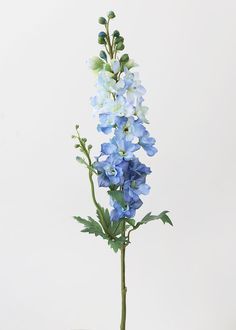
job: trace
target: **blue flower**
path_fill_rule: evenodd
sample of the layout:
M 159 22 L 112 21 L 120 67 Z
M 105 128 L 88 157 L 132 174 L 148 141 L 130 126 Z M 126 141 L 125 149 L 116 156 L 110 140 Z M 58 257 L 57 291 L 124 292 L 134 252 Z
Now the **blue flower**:
M 135 180 L 131 180 L 125 181 L 124 186 L 124 200 L 128 202 L 135 201 L 139 200 L 139 195 L 144 194 L 142 195 L 146 195 L 148 194 L 150 190 L 150 186 L 145 183 L 145 178 L 143 177 L 138 178 L 140 179 Z
M 113 136 L 110 141 L 101 145 L 101 153 L 94 164 L 98 172 L 98 183 L 100 187 L 107 187 L 116 186 L 116 188 L 123 192 L 125 206 L 116 200 L 111 199 L 111 204 L 113 208 L 111 212 L 111 220 L 116 221 L 124 217 L 131 218 L 135 216 L 136 211 L 142 204 L 141 195 L 146 195 L 150 192 L 150 187 L 146 182 L 146 178 L 151 172 L 150 168 L 140 162 L 134 153 L 142 147 L 149 156 L 153 156 L 157 151 L 155 145 L 155 139 L 151 137 L 144 125 L 148 123 L 146 116 L 148 109 L 143 103 L 143 96 L 146 92 L 140 81 L 137 73 L 132 73 L 125 65 L 124 70 L 121 74 L 117 75 L 121 68 L 119 60 L 112 60 L 109 64 L 112 72 L 106 71 L 105 66 L 99 71 L 97 81 L 97 93 L 91 100 L 92 107 L 99 116 L 99 123 L 97 127 L 98 131 L 106 134 L 113 133 Z
M 121 82 L 118 86 L 120 87 L 121 86 L 123 87 L 118 89 L 117 94 L 118 95 L 123 95 L 125 94 L 128 101 L 132 103 L 135 103 L 136 100 L 146 93 L 146 91 L 144 87 L 142 86 L 137 73 L 134 73 L 130 72 L 125 66 L 124 73 L 125 71 L 125 75 L 123 78 L 123 84 L 121 85 Z
M 146 152 L 148 156 L 153 156 L 155 155 L 157 151 L 156 147 L 154 147 L 154 145 L 156 141 L 154 138 L 150 137 L 150 135 L 148 131 L 146 131 L 144 135 L 139 139 L 139 143 L 143 148 Z
M 135 216 L 136 210 L 136 209 L 140 208 L 143 203 L 140 199 L 136 201 L 133 201 L 129 204 L 127 204 L 126 208 L 122 208 L 122 206 L 116 201 L 111 200 L 111 203 L 113 207 L 113 210 L 111 211 L 110 218 L 111 216 L 111 221 L 118 221 L 122 218 L 126 217 L 127 218 L 131 218 Z
M 139 138 L 143 136 L 146 130 L 141 121 L 138 119 L 135 120 L 134 117 L 130 117 L 128 118 L 124 117 L 117 119 L 117 128 L 115 131 L 115 135 L 118 139 L 122 139 L 121 138 L 128 140 L 126 141 L 132 141 L 135 137 Z
M 150 186 L 146 184 L 146 176 L 151 173 L 150 168 L 141 163 L 136 157 L 126 163 L 126 167 L 123 171 L 123 176 L 124 174 L 122 188 L 124 200 L 126 204 L 124 208 L 115 200 L 111 199 L 111 204 L 113 207 L 111 214 L 112 221 L 116 221 L 122 217 L 126 217 L 130 218 L 134 216 L 136 211 L 142 204 L 140 197 L 140 195 L 147 195 L 150 190 Z
M 137 105 L 136 103 L 134 114 L 144 123 L 148 124 L 149 122 L 146 117 L 146 115 L 148 111 L 148 107 L 142 105 L 143 99 L 141 96 L 137 101 Z
M 94 165 L 98 172 L 98 183 L 100 187 L 108 187 L 111 185 L 122 185 L 124 181 L 123 172 L 127 166 L 124 162 L 119 162 L 112 157 L 108 157 L 105 161 L 97 161 Z
M 114 114 L 107 113 L 103 113 L 99 115 L 100 122 L 97 127 L 98 131 L 100 132 L 100 131 L 106 134 L 109 134 L 114 126 L 116 122 L 116 116 L 112 115 Z
M 112 70 L 115 74 L 119 72 L 120 70 L 120 62 L 117 60 L 112 60 L 111 62 L 111 66 Z
M 129 160 L 129 165 L 127 171 L 124 172 L 124 177 L 125 181 L 131 181 L 135 180 L 137 181 L 138 179 L 142 178 L 143 181 L 141 182 L 139 179 L 139 184 L 140 183 L 145 183 L 146 177 L 148 175 L 151 173 L 151 169 L 142 163 L 141 163 L 137 157 L 134 157 L 130 162 Z
M 121 160 L 123 159 L 127 161 L 132 159 L 134 156 L 134 152 L 138 150 L 141 146 L 138 144 L 134 144 L 129 141 L 127 141 L 123 139 L 115 138 L 116 137 L 112 138 L 110 143 L 103 143 L 101 146 L 101 150 L 102 154 L 107 155 L 115 154 L 113 156 L 117 158 L 115 159 Z

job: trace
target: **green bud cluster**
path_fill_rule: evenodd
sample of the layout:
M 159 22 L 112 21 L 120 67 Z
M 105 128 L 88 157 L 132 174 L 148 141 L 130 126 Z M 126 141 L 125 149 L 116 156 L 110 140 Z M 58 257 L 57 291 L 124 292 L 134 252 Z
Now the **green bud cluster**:
M 91 173 L 97 174 L 97 171 L 94 169 L 90 154 L 92 147 L 91 143 L 87 145 L 87 138 L 81 137 L 79 133 L 79 125 L 76 125 L 76 135 L 72 135 L 72 138 L 77 140 L 77 143 L 73 146 L 77 149 L 79 149 L 83 156 L 84 157 L 78 156 L 77 155 L 76 160 L 80 163 L 86 166 L 91 174 L 93 174 Z
M 119 31 L 115 30 L 117 31 L 114 31 L 113 35 L 114 39 L 115 48 L 117 51 L 121 51 L 125 48 L 124 43 L 124 38 L 120 35 Z
M 105 45 L 106 50 L 110 57 L 110 58 L 114 58 L 114 55 L 119 51 L 121 51 L 125 48 L 124 43 L 124 39 L 121 35 L 120 37 L 120 32 L 117 30 L 114 31 L 112 35 L 112 39 L 111 41 L 111 36 L 109 34 L 109 21 L 117 16 L 115 14 L 112 10 L 107 13 L 107 18 L 103 17 L 99 17 L 98 21 L 99 23 L 100 24 L 105 26 L 106 32 L 102 31 L 98 34 L 98 43 L 102 45 Z M 100 58 L 105 59 L 103 60 L 107 61 L 107 55 L 105 51 L 102 53 L 100 53 Z
M 99 44 L 104 46 L 105 48 L 106 49 L 100 51 L 99 56 L 100 60 L 102 60 L 104 64 L 99 66 L 99 69 L 104 69 L 108 71 L 112 72 L 111 67 L 111 66 L 108 61 L 108 57 L 112 60 L 117 59 L 117 53 L 124 50 L 125 46 L 124 42 L 124 38 L 120 33 L 118 30 L 114 30 L 113 33 L 110 34 L 109 30 L 109 26 L 110 20 L 115 18 L 116 16 L 114 12 L 110 10 L 107 14 L 107 17 L 103 17 L 103 16 L 98 19 L 99 24 L 104 25 L 104 31 L 99 32 L 98 37 L 98 42 Z M 121 73 L 126 65 L 127 67 L 130 60 L 128 54 L 123 54 L 119 59 L 121 67 Z

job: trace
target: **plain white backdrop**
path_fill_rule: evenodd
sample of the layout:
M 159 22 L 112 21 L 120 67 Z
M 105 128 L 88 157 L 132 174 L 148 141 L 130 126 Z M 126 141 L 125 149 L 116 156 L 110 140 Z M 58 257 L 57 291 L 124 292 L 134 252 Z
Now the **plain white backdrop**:
M 75 160 L 76 153 L 71 138 L 76 123 L 80 124 L 82 132 L 94 146 L 94 154 L 99 153 L 99 145 L 106 138 L 96 131 L 97 120 L 93 118 L 89 100 L 94 92 L 95 78 L 87 67 L 86 59 L 98 53 L 97 34 L 100 30 L 97 18 L 112 9 L 118 14 L 113 26 L 125 36 L 126 50 L 138 63 L 142 81 L 147 90 L 146 103 L 149 107 L 150 132 L 157 138 L 159 155 L 149 160 L 142 154 L 142 160 L 149 163 L 153 171 L 149 179 L 152 189 L 137 217 L 141 217 L 148 211 L 159 212 L 168 208 L 175 226 L 171 227 L 158 222 L 147 225 L 133 235 L 133 242 L 127 253 L 128 314 L 127 330 L 236 330 L 236 262 L 235 255 L 236 245 L 235 158 L 236 136 L 235 130 L 236 30 L 236 4 L 234 0 L 102 1 L 77 1 L 67 0 L 28 1 L 0 1 L 0 330 L 118 330 L 120 314 L 120 290 L 119 255 L 115 255 L 102 240 L 80 233 L 81 227 L 73 220 L 72 215 L 94 215 L 86 171 Z M 99 200 L 106 205 L 107 199 L 105 191 L 99 191 Z

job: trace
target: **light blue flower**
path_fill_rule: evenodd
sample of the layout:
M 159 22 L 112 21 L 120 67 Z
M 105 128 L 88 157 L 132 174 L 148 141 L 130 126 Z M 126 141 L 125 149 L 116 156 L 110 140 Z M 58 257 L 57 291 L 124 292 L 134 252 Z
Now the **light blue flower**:
M 141 177 L 135 180 L 131 180 L 125 181 L 124 186 L 124 199 L 129 202 L 133 200 L 135 201 L 139 199 L 139 195 L 144 194 L 142 195 L 146 195 L 149 194 L 150 188 L 150 186 L 145 183 L 145 179 L 147 178 Z
M 143 99 L 142 97 L 137 100 L 137 105 L 136 103 L 134 114 L 144 123 L 148 124 L 149 122 L 146 117 L 146 115 L 148 111 L 148 107 L 142 105 Z
M 135 120 L 134 117 L 128 117 L 130 118 L 123 117 L 118 119 L 117 120 L 117 128 L 115 131 L 115 136 L 119 139 L 125 139 L 128 141 L 132 141 L 135 137 L 139 138 L 143 136 L 144 135 L 146 130 L 142 123 L 139 119 Z
M 150 135 L 148 131 L 146 131 L 146 133 L 139 139 L 139 143 L 143 148 L 146 152 L 148 156 L 154 156 L 157 152 L 156 146 L 155 148 L 154 146 L 155 142 L 156 142 L 154 138 L 150 137 Z
M 112 143 L 103 143 L 101 146 L 101 153 L 105 155 L 110 155 L 116 152 L 117 152 L 117 145 Z
M 133 114 L 134 110 L 132 106 L 130 106 L 129 102 L 128 104 L 125 98 L 121 96 L 120 96 L 115 99 L 115 100 L 111 98 L 109 99 L 104 103 L 103 110 L 104 113 L 112 113 L 113 115 L 122 117 L 123 116 L 129 116 Z
M 126 96 L 128 101 L 132 103 L 133 103 L 139 98 L 145 94 L 146 92 L 145 88 L 141 85 L 141 81 L 140 81 L 137 73 L 133 73 L 131 72 L 127 69 L 125 69 L 125 77 L 123 78 L 125 83 Z
M 100 122 L 97 127 L 98 131 L 102 132 L 106 134 L 109 134 L 114 126 L 116 122 L 117 117 L 113 114 L 109 113 L 103 113 L 99 115 Z
M 110 72 L 103 70 L 98 74 L 97 85 L 98 91 L 106 92 L 111 93 L 115 93 L 116 91 L 116 87 L 115 89 L 116 83 L 115 79 L 113 79 L 113 74 Z
M 102 154 L 107 155 L 111 155 L 113 154 L 116 159 L 123 159 L 128 161 L 132 159 L 134 156 L 134 152 L 138 150 L 141 146 L 138 144 L 134 144 L 129 141 L 127 141 L 122 139 L 112 138 L 110 143 L 103 143 L 101 146 L 101 150 Z
M 111 66 L 112 70 L 115 74 L 119 72 L 120 70 L 120 62 L 118 60 L 114 60 L 114 58 L 111 62 Z
M 108 187 L 111 185 L 119 185 L 123 184 L 124 179 L 123 174 L 123 168 L 126 168 L 120 163 L 122 162 L 117 162 L 114 158 L 110 157 L 109 157 L 104 161 L 97 161 L 94 165 L 98 172 L 98 183 L 100 187 Z
M 111 219 L 111 221 L 118 221 L 122 218 L 126 217 L 127 218 L 131 218 L 135 216 L 136 210 L 136 209 L 140 208 L 143 203 L 142 202 L 140 199 L 136 201 L 132 201 L 132 202 L 126 205 L 126 208 L 123 208 L 117 201 L 113 201 L 111 198 L 111 204 L 113 208 L 110 215 Z

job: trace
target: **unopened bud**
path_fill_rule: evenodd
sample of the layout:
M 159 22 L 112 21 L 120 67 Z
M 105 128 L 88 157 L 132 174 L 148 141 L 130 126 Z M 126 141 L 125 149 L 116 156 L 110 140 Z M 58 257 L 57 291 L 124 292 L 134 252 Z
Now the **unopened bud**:
M 85 160 L 81 157 L 77 156 L 76 159 L 79 163 L 84 164 L 85 164 Z
M 107 21 L 104 17 L 99 17 L 98 21 L 100 25 L 101 24 L 104 25 L 108 22 Z
M 121 36 L 120 36 L 115 39 L 115 43 L 118 44 L 120 42 L 124 42 L 124 38 Z
M 120 59 L 120 62 L 125 63 L 129 61 L 129 55 L 127 54 L 123 54 Z
M 87 139 L 86 138 L 82 138 L 82 140 L 85 144 L 87 141 Z
M 90 143 L 88 146 L 88 150 L 92 149 L 92 145 Z
M 113 33 L 113 36 L 116 38 L 120 36 L 120 32 L 117 30 L 116 29 Z
M 79 125 L 78 124 L 75 126 L 76 130 L 80 129 L 79 128 Z
M 102 32 L 99 32 L 98 37 L 106 38 L 105 37 L 107 36 L 105 32 L 104 31 L 100 31 Z
M 79 144 L 75 144 L 74 146 L 75 148 L 79 148 L 81 146 Z
M 105 59 L 103 60 L 107 61 L 107 56 L 106 52 L 102 50 L 101 52 L 100 50 L 100 55 L 99 53 L 100 58 Z
M 98 43 L 101 44 L 106 44 L 106 42 L 105 38 L 101 37 L 98 37 Z
M 115 13 L 113 11 L 109 11 L 107 15 L 109 19 L 112 19 L 116 17 Z
M 124 42 L 120 42 L 116 45 L 116 49 L 120 51 L 124 49 L 125 47 L 123 43 Z

